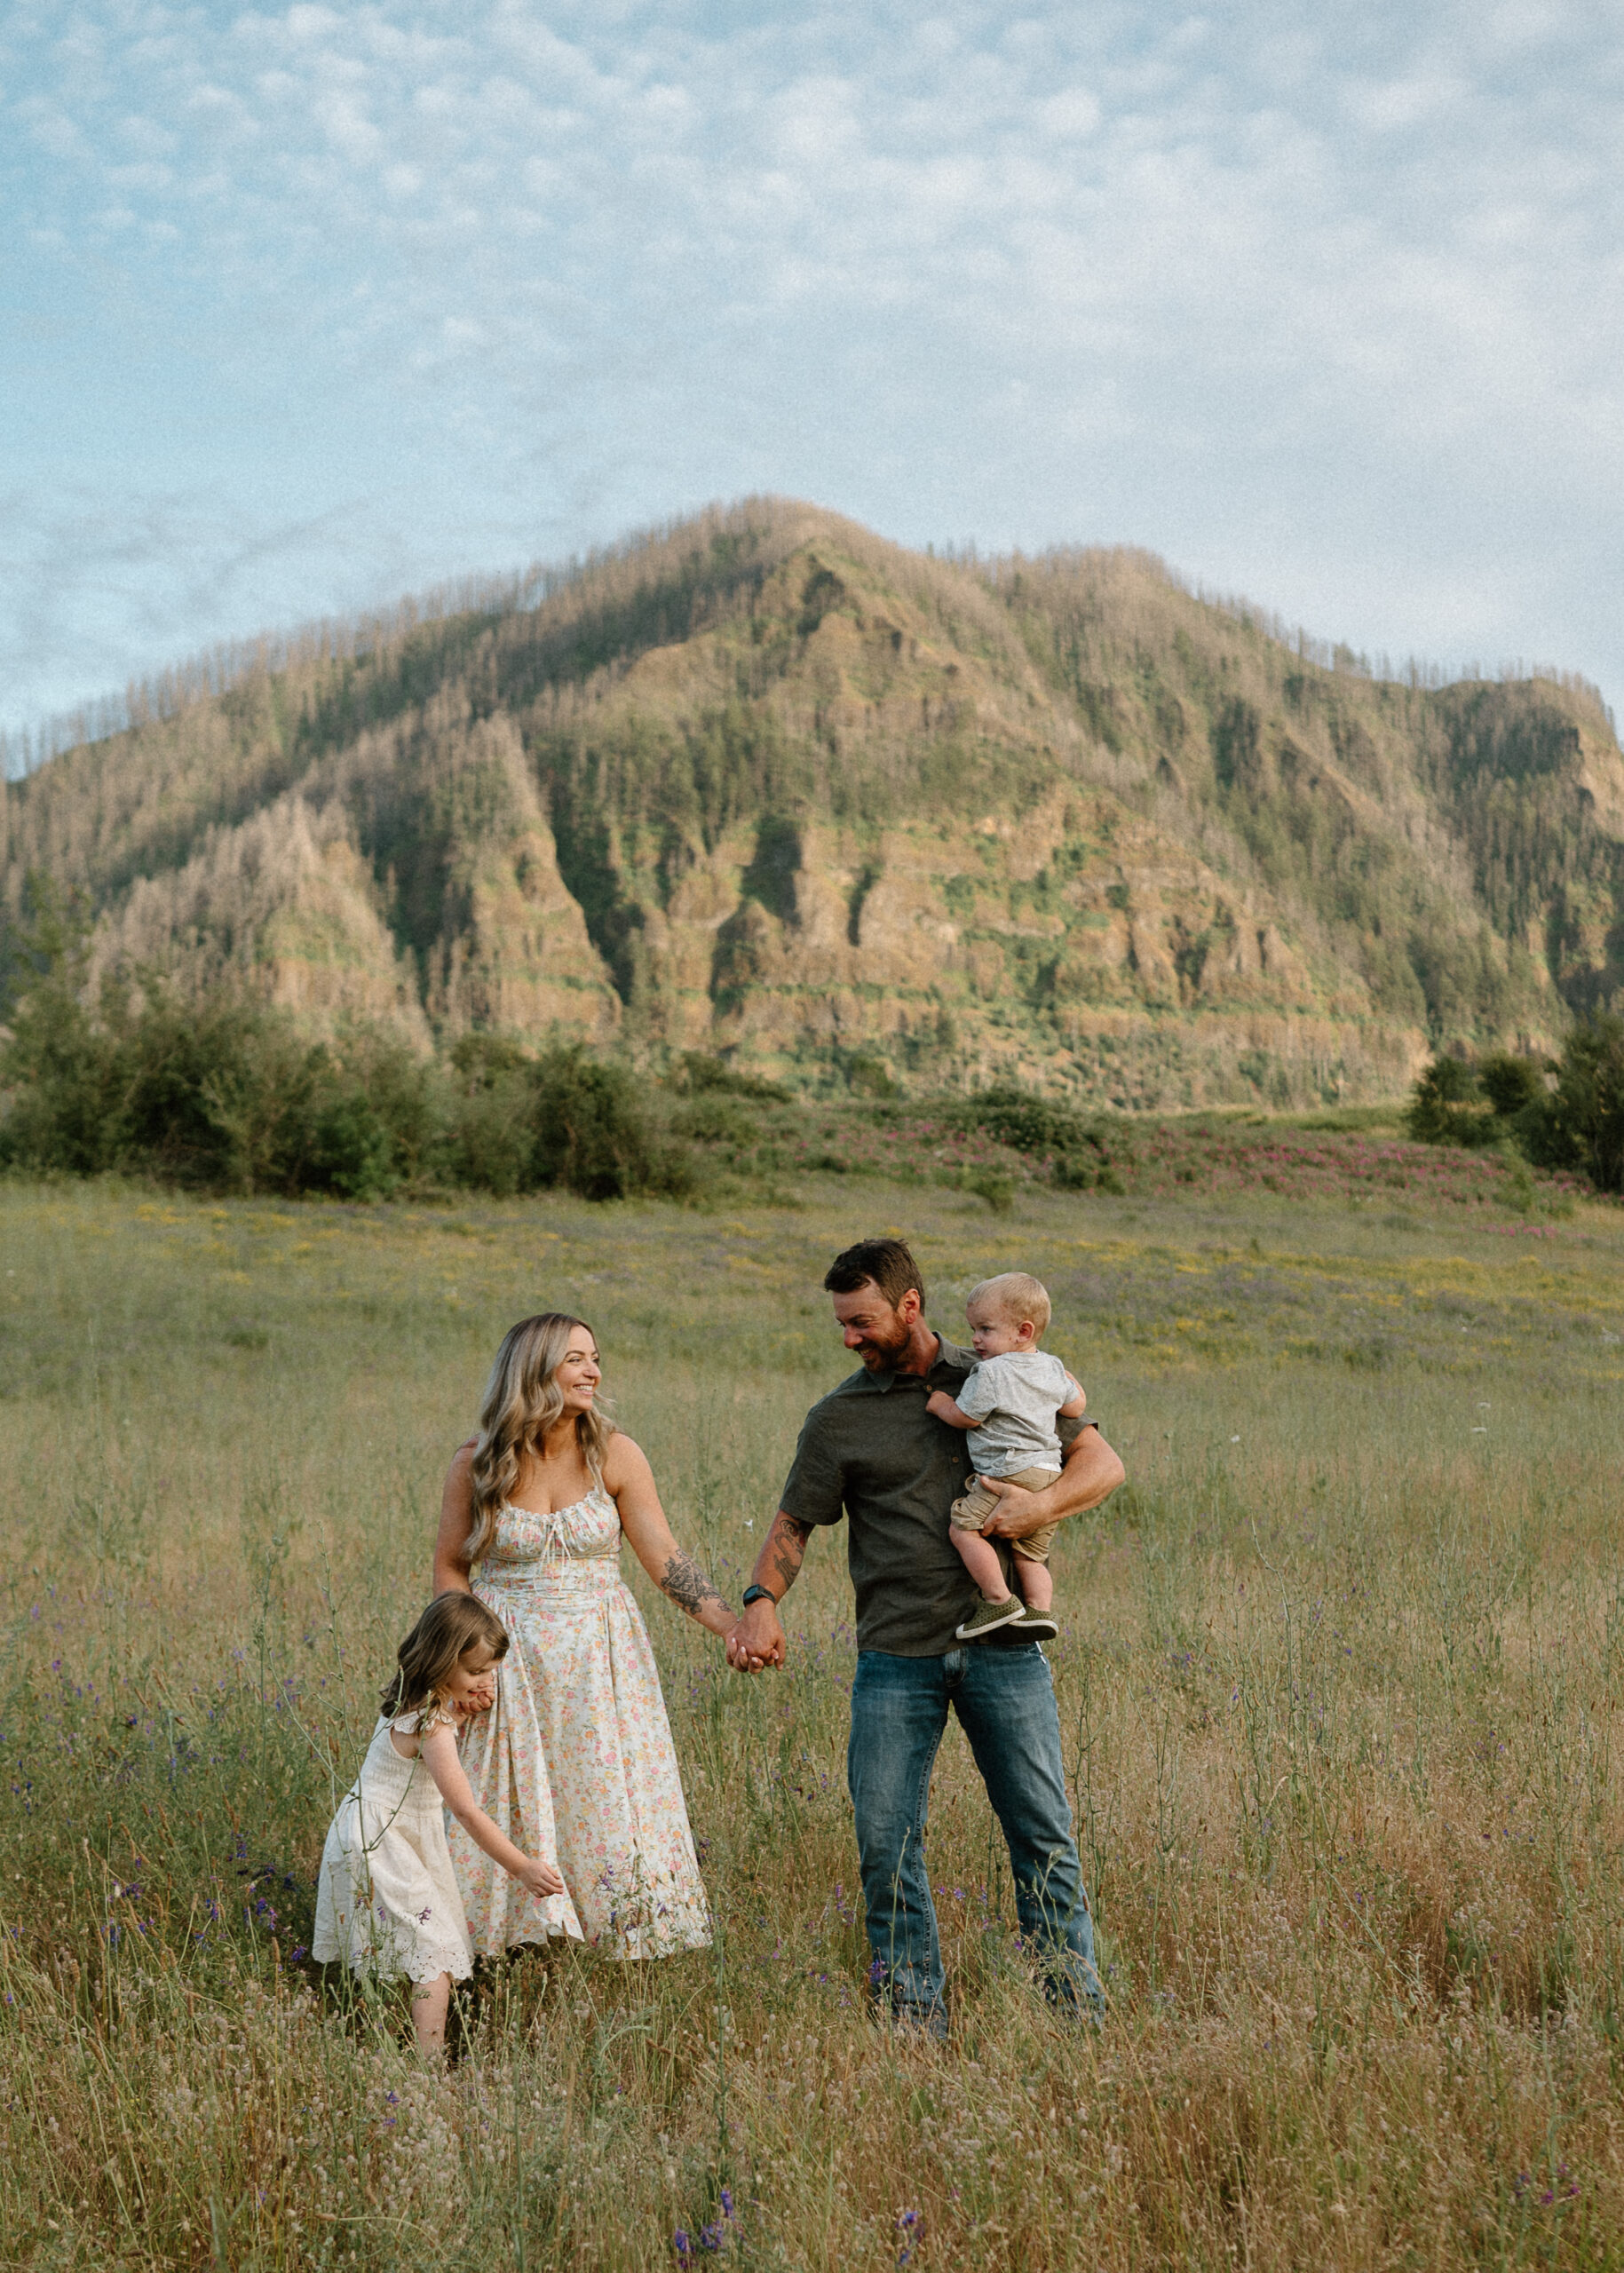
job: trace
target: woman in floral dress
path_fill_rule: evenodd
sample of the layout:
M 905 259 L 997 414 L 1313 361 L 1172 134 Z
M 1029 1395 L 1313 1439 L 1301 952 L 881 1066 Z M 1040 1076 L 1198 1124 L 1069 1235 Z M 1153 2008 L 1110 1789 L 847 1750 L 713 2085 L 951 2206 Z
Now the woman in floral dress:
M 646 1628 L 618 1568 L 622 1534 L 657 1587 L 711 1633 L 725 1635 L 734 1615 L 671 1534 L 646 1455 L 608 1418 L 598 1397 L 601 1369 L 594 1334 L 582 1320 L 552 1312 L 522 1320 L 505 1335 L 486 1390 L 479 1437 L 458 1451 L 447 1480 L 434 1564 L 435 1591 L 471 1591 L 501 1620 L 512 1642 L 496 1671 L 495 1707 L 466 1734 L 463 1763 L 478 1803 L 525 1852 L 555 1857 L 566 1891 L 539 1898 L 511 1880 L 453 1826 L 450 1846 L 475 1953 L 487 1956 L 560 1935 L 582 1938 L 620 1958 L 656 1956 L 709 1944 L 709 1923 L 667 1715 Z

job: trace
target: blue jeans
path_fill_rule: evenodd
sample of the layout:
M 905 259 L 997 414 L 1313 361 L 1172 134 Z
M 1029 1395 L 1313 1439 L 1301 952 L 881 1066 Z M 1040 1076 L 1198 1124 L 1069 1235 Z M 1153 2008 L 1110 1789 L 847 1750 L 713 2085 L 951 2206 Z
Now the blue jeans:
M 1093 1933 L 1066 1792 L 1059 1728 L 1050 1667 L 1038 1647 L 982 1643 L 917 1659 L 874 1651 L 860 1652 L 852 1695 L 847 1779 L 853 1802 L 875 1992 L 897 2016 L 942 2031 L 944 1973 L 923 1847 L 931 1777 L 951 1704 L 962 1724 L 1008 1843 L 1022 1938 L 1037 1956 L 1051 2000 L 1097 2013 L 1102 1999 L 1093 1958 Z

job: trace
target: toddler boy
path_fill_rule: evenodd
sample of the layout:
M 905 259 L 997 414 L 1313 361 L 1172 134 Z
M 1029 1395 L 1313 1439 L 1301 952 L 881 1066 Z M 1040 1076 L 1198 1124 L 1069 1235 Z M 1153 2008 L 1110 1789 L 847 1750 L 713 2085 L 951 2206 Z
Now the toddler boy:
M 983 1597 L 956 1631 L 956 1639 L 971 1642 L 1005 1627 L 1019 1627 L 1023 1637 L 1052 1638 L 1058 1631 L 1051 1616 L 1052 1579 L 1047 1564 L 1056 1524 L 1011 1541 L 1018 1595 L 1010 1591 L 995 1547 L 981 1532 L 1002 1499 L 980 1480 L 990 1476 L 1036 1493 L 1058 1480 L 1063 1465 L 1056 1417 L 1076 1418 L 1086 1409 L 1085 1394 L 1058 1359 L 1038 1346 L 1051 1318 L 1051 1303 L 1043 1285 L 1026 1273 L 1011 1271 L 981 1281 L 971 1292 L 965 1310 L 978 1362 L 955 1397 L 939 1389 L 928 1399 L 927 1411 L 948 1425 L 967 1431 L 975 1481 L 950 1509 L 951 1537 Z

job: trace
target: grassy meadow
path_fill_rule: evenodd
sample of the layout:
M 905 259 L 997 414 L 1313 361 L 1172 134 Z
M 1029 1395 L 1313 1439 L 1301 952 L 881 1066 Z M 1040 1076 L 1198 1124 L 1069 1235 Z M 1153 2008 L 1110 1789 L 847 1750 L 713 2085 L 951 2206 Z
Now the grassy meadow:
M 114 1185 L 0 1186 L 0 1477 L 7 1644 L 0 1673 L 0 2262 L 33 2268 L 632 2269 L 732 2260 L 743 2269 L 1624 2265 L 1624 1212 L 1580 1200 L 1556 1220 L 1391 1179 L 1336 1194 L 1196 1172 L 1159 1192 L 994 1195 L 806 1176 L 793 1206 L 485 1202 L 365 1208 L 181 1200 Z M 1129 1485 L 1056 1547 L 1062 1637 L 1050 1653 L 1113 2010 L 1098 2034 L 1052 2020 L 1022 1970 L 1002 1847 L 955 1727 L 938 1768 L 929 1851 L 951 1975 L 949 2044 L 895 2042 L 869 2023 L 844 1759 L 853 1643 L 842 1540 L 818 1539 L 788 1609 L 788 1669 L 749 1683 L 635 1574 L 654 1638 L 719 1932 L 715 1952 L 637 1970 L 564 1950 L 493 1972 L 463 2003 L 456 2068 L 432 2077 L 405 2048 L 403 2008 L 322 1981 L 305 1958 L 321 1835 L 372 1730 L 376 1689 L 425 1593 L 440 1484 L 502 1329 L 529 1309 L 569 1306 L 596 1325 L 621 1419 L 650 1452 L 676 1526 L 736 1601 L 808 1402 L 847 1370 L 818 1281 L 837 1245 L 893 1225 L 916 1239 L 938 1325 L 954 1334 L 970 1283 L 1010 1263 L 1037 1270 L 1056 1296 L 1054 1334 L 1128 1465 Z

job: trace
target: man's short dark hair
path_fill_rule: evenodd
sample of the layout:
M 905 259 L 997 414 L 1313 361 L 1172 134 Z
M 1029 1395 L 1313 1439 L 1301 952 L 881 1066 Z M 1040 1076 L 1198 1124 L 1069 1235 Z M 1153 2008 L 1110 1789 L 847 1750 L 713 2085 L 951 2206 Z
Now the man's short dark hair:
M 899 1308 L 903 1295 L 911 1289 L 917 1293 L 922 1311 L 926 1299 L 922 1274 L 907 1244 L 902 1239 L 887 1237 L 861 1240 L 838 1254 L 827 1272 L 823 1284 L 828 1292 L 850 1295 L 872 1281 L 893 1309 Z

